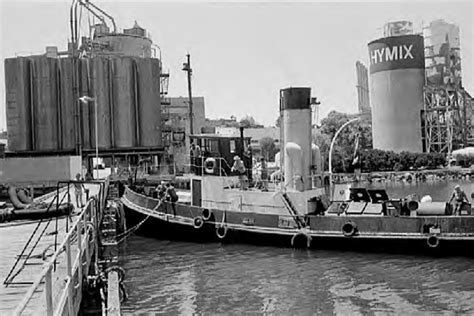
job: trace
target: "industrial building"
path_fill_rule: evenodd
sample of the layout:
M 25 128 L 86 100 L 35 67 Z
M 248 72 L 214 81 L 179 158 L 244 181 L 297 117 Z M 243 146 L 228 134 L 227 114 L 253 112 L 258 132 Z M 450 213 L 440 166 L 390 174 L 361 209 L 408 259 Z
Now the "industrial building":
M 460 60 L 459 28 L 442 20 L 436 20 L 425 27 L 422 34 L 415 34 L 412 22 L 402 21 L 387 23 L 384 27 L 384 37 L 368 43 L 370 64 L 370 97 L 372 116 L 372 128 L 374 148 L 385 150 L 419 152 L 439 152 L 449 155 L 453 150 L 469 146 L 473 139 L 472 116 L 472 98 L 462 86 Z M 358 65 L 358 88 L 363 85 L 363 69 Z M 359 100 L 359 104 L 365 104 L 364 100 Z M 364 94 L 359 91 L 359 98 Z
M 6 158 L 41 156 L 68 156 L 75 155 L 84 157 L 90 171 L 92 158 L 97 154 L 115 164 L 120 160 L 126 163 L 136 163 L 143 157 L 153 158 L 156 163 L 163 154 L 161 115 L 161 101 L 167 94 L 168 74 L 163 73 L 159 50 L 149 37 L 146 31 L 136 23 L 132 28 L 118 32 L 114 19 L 89 1 L 73 1 L 71 8 L 71 40 L 66 51 L 60 51 L 55 47 L 47 47 L 45 54 L 41 55 L 6 58 L 5 63 L 6 107 L 8 140 Z M 81 36 L 78 21 L 77 9 L 81 6 L 101 21 L 90 28 L 91 37 Z
M 205 101 L 204 97 L 192 97 L 193 104 L 192 115 L 193 123 L 191 132 L 189 98 L 185 97 L 169 97 L 162 105 L 162 133 L 163 145 L 165 149 L 166 161 L 170 163 L 173 162 L 172 168 L 174 172 L 182 172 L 186 171 L 189 164 L 189 152 L 190 145 L 188 136 L 192 134 L 199 134 L 206 131 L 204 129 L 206 120 L 205 117 Z

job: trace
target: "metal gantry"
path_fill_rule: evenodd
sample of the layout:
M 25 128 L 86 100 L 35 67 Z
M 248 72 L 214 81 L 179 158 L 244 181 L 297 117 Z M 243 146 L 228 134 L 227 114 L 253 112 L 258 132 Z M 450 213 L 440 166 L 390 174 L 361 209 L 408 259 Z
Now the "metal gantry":
M 473 130 L 472 123 L 472 98 L 463 88 L 456 88 L 446 85 L 428 85 L 424 87 L 424 107 L 422 129 L 424 136 L 425 152 L 445 153 L 449 156 L 453 150 L 469 146 L 473 139 L 472 134 Z

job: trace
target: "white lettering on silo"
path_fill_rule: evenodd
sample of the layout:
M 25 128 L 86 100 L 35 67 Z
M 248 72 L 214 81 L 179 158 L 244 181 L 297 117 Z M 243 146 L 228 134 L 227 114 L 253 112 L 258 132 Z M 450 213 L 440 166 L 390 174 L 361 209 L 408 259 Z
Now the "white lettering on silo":
M 402 45 L 390 47 L 386 47 L 374 50 L 370 52 L 370 58 L 371 64 L 373 64 L 390 61 L 408 59 L 415 59 L 412 53 L 413 43 L 409 45 Z
M 411 53 L 411 50 L 413 47 L 412 43 L 408 48 L 406 47 L 408 46 L 404 45 L 403 46 L 405 50 L 405 55 L 404 59 L 407 59 L 407 56 L 411 58 L 409 59 L 414 59 L 414 57 Z
M 389 47 L 386 47 L 385 51 L 386 59 L 387 60 L 391 61 L 392 60 L 397 60 L 398 58 L 398 50 L 396 46 L 391 48 L 393 49 L 391 51 Z

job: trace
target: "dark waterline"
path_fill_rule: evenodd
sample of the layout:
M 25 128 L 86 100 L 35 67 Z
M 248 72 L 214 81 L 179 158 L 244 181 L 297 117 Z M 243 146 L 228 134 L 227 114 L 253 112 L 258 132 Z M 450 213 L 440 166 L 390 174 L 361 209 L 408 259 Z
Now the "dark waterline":
M 160 312 L 178 314 L 209 313 L 253 313 L 345 315 L 370 314 L 402 314 L 406 315 L 421 314 L 474 314 L 474 263 L 471 259 L 455 257 L 446 258 L 329 251 L 306 251 L 283 248 L 260 247 L 248 245 L 224 245 L 217 243 L 204 244 L 157 240 L 133 235 L 125 243 L 122 250 L 122 262 L 127 274 L 125 282 L 130 298 L 123 306 L 123 312 Z M 448 200 L 454 183 L 443 182 L 417 183 L 373 183 L 372 187 L 386 187 L 391 196 L 400 197 L 416 192 L 421 196 L 429 193 L 436 202 Z M 459 182 L 469 196 L 474 190 L 474 184 L 469 181 Z

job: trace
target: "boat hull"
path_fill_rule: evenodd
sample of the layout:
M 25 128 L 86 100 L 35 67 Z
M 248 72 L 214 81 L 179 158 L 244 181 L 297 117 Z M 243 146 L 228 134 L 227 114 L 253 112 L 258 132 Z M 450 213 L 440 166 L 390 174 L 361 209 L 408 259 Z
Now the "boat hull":
M 211 218 L 201 224 L 204 208 L 187 205 L 163 202 L 157 207 L 159 201 L 136 193 L 128 189 L 122 198 L 125 208 L 127 227 L 138 227 L 137 232 L 145 236 L 168 240 L 176 240 L 200 242 L 243 243 L 257 245 L 277 246 L 310 249 L 330 249 L 363 252 L 379 252 L 413 254 L 474 256 L 472 250 L 474 246 L 474 234 L 467 232 L 470 226 L 474 231 L 474 217 L 454 217 L 450 218 L 432 217 L 417 218 L 345 216 L 310 216 L 300 220 L 307 223 L 306 228 L 298 228 L 296 222 L 289 216 L 285 217 L 269 214 L 258 214 L 215 209 L 210 210 Z M 460 233 L 441 232 L 437 234 L 422 231 L 434 223 L 440 222 L 448 228 L 456 224 L 464 228 L 464 232 Z M 350 221 L 356 228 L 353 234 L 343 233 L 342 226 Z

